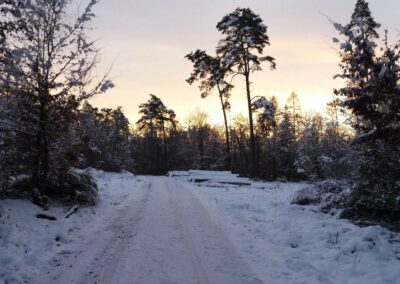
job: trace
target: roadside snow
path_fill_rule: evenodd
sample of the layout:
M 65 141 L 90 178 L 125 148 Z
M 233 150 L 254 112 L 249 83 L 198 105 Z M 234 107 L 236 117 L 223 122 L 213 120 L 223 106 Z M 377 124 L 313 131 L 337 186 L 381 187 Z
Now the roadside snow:
M 141 181 L 130 173 L 107 173 L 90 169 L 85 171 L 93 177 L 99 187 L 99 202 L 96 206 L 89 208 L 81 208 L 67 219 L 62 218 L 70 208 L 52 207 L 49 211 L 45 211 L 28 201 L 20 200 L 0 200 L 0 283 L 30 283 L 30 279 L 35 275 L 43 275 L 48 273 L 49 265 L 57 266 L 63 256 L 70 253 L 69 247 L 85 239 L 87 233 L 98 230 L 106 220 L 112 219 L 118 209 L 130 205 L 125 200 L 135 189 Z M 40 213 L 55 216 L 59 220 L 53 221 L 35 218 Z
M 236 245 L 245 257 L 266 283 L 282 284 L 303 283 L 307 284 L 318 283 L 347 283 L 351 284 L 364 283 L 400 283 L 400 235 L 389 231 L 378 226 L 361 228 L 354 225 L 348 221 L 318 212 L 315 207 L 308 206 L 290 205 L 295 193 L 307 185 L 296 183 L 254 183 L 250 186 L 230 186 L 226 184 L 217 184 L 215 174 L 208 176 L 215 181 L 206 183 L 186 183 L 209 212 L 212 219 L 220 226 Z M 217 180 L 236 180 L 237 177 L 226 173 L 219 173 Z M 181 175 L 180 180 L 190 180 L 190 176 Z
M 62 218 L 70 208 L 53 208 L 46 212 L 27 201 L 15 200 L 0 200 L 0 283 L 90 283 L 95 279 L 105 283 L 230 283 L 316 284 L 400 283 L 400 235 L 377 226 L 361 228 L 337 217 L 320 213 L 316 207 L 290 204 L 296 193 L 308 184 L 275 182 L 271 183 L 255 182 L 224 172 L 210 172 L 194 171 L 169 173 L 172 178 L 160 177 L 136 177 L 129 173 L 116 174 L 92 170 L 86 170 L 98 183 L 100 200 L 96 207 L 80 209 L 68 219 Z M 39 212 L 58 217 L 56 221 L 43 220 L 35 217 Z

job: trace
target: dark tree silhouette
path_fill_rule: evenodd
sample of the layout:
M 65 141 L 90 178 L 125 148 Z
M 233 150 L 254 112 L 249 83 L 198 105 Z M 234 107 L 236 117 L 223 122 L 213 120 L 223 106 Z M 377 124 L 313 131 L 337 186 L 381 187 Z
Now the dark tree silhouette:
M 251 10 L 247 8 L 237 8 L 235 11 L 227 15 L 217 24 L 217 29 L 226 37 L 219 41 L 217 49 L 217 54 L 222 58 L 222 62 L 225 68 L 233 71 L 245 77 L 246 93 L 247 97 L 249 118 L 250 135 L 251 157 L 251 167 L 250 172 L 251 176 L 256 176 L 257 169 L 256 148 L 254 133 L 254 129 L 251 102 L 252 100 L 250 86 L 251 85 L 250 76 L 252 72 L 261 70 L 261 63 L 265 61 L 271 63 L 271 69 L 275 69 L 275 60 L 270 56 L 262 56 L 265 47 L 270 44 L 269 38 L 267 34 L 267 26 L 263 24 L 262 19 Z
M 351 114 L 351 124 L 357 132 L 353 147 L 355 151 L 353 162 L 356 166 L 356 172 L 353 177 L 354 183 L 351 205 L 354 214 L 366 215 L 375 218 L 398 218 L 400 214 L 400 204 L 396 199 L 400 194 L 400 186 L 399 181 L 400 169 L 400 90 L 398 86 L 400 75 L 399 57 L 400 51 L 399 45 L 389 46 L 385 37 L 383 46 L 378 48 L 377 40 L 379 35 L 377 30 L 380 26 L 373 18 L 367 2 L 363 0 L 358 0 L 349 24 L 345 25 L 335 24 L 336 28 L 343 37 L 340 47 L 341 67 L 342 73 L 336 76 L 345 80 L 346 87 L 335 90 L 338 105 Z M 333 39 L 338 43 L 338 39 Z
M 162 140 L 164 156 L 164 172 L 168 171 L 169 166 L 168 159 L 168 147 L 167 132 L 168 128 L 175 129 L 176 125 L 176 116 L 174 111 L 166 107 L 162 101 L 158 97 L 154 95 L 150 95 L 150 99 L 145 103 L 144 103 L 139 106 L 140 110 L 139 113 L 143 115 L 137 122 L 138 127 L 140 131 L 144 131 L 155 142 L 160 135 L 162 136 Z
M 227 71 L 222 63 L 220 58 L 210 56 L 205 51 L 197 50 L 187 55 L 185 57 L 193 63 L 193 71 L 187 82 L 192 85 L 196 81 L 200 81 L 201 98 L 204 98 L 210 95 L 211 92 L 216 88 L 218 92 L 223 113 L 225 132 L 226 154 L 226 166 L 229 170 L 231 167 L 231 155 L 228 122 L 226 113 L 230 107 L 229 101 L 230 93 L 233 87 L 231 84 L 226 81 Z
M 1 4 L 11 6 L 1 11 L 11 11 L 1 22 L 1 26 L 14 27 L 20 27 L 16 30 L 11 28 L 4 29 L 6 45 L 2 45 L 4 57 L 1 61 L 0 83 L 9 95 L 9 103 L 15 106 L 19 113 L 7 113 L 2 117 L 14 123 L 21 131 L 29 129 L 31 152 L 26 154 L 32 155 L 32 182 L 40 189 L 42 183 L 47 179 L 50 170 L 62 170 L 56 165 L 50 163 L 58 159 L 50 159 L 52 152 L 58 151 L 53 144 L 67 129 L 67 121 L 71 120 L 82 101 L 97 94 L 104 92 L 114 85 L 104 77 L 95 83 L 91 72 L 95 66 L 97 50 L 93 42 L 87 38 L 86 33 L 89 24 L 94 17 L 92 10 L 97 1 L 93 0 L 86 6 L 82 13 L 71 19 L 69 14 L 71 1 L 66 0 L 37 0 L 33 1 L 2 1 Z

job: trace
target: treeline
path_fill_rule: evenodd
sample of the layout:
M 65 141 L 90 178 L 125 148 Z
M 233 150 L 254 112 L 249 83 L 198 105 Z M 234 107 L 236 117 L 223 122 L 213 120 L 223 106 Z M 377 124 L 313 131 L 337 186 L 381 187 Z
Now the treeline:
M 275 98 L 270 98 L 276 110 L 272 117 L 274 122 L 272 125 L 263 123 L 263 116 L 261 112 L 256 118 L 255 130 L 256 146 L 257 177 L 269 180 L 320 180 L 332 178 L 344 178 L 351 164 L 346 155 L 353 134 L 350 129 L 340 125 L 338 108 L 333 104 L 328 107 L 325 114 L 313 113 L 306 114 L 302 113 L 298 98 L 296 93 L 292 93 L 284 107 L 279 108 Z M 143 174 L 164 174 L 170 170 L 186 170 L 191 169 L 214 170 L 230 170 L 245 176 L 250 176 L 251 151 L 249 141 L 249 129 L 247 120 L 243 115 L 239 115 L 234 118 L 228 128 L 231 148 L 230 167 L 226 167 L 227 158 L 224 129 L 222 125 L 211 125 L 208 120 L 208 113 L 198 110 L 191 114 L 184 123 L 180 124 L 176 121 L 172 110 L 162 113 L 166 108 L 160 99 L 153 95 L 147 103 L 141 105 L 143 116 L 138 122 L 137 132 L 135 132 L 133 141 L 135 152 L 136 171 Z M 145 117 L 148 123 L 143 124 Z

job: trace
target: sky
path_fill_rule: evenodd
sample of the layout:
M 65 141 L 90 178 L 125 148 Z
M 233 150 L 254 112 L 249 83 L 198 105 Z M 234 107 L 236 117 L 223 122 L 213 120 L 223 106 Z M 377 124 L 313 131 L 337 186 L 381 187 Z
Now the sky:
M 252 74 L 252 94 L 256 96 L 261 95 L 269 97 L 275 95 L 282 106 L 291 92 L 295 91 L 299 96 L 303 111 L 323 111 L 327 102 L 333 99 L 333 89 L 342 85 L 341 81 L 333 80 L 333 76 L 339 72 L 337 49 L 331 40 L 338 35 L 328 18 L 336 22 L 347 24 L 354 8 L 355 0 L 200 0 L 102 0 L 95 8 L 96 18 L 94 22 L 91 37 L 98 40 L 97 45 L 100 49 L 101 59 L 97 72 L 102 73 L 111 68 L 110 76 L 116 87 L 107 93 L 91 99 L 91 103 L 98 107 L 113 107 L 121 106 L 132 124 L 139 118 L 138 106 L 148 100 L 150 93 L 160 97 L 165 104 L 176 112 L 178 120 L 183 122 L 194 109 L 199 108 L 209 113 L 211 122 L 218 123 L 222 121 L 222 113 L 217 94 L 212 94 L 209 98 L 201 99 L 197 85 L 190 85 L 185 81 L 189 76 L 193 66 L 183 57 L 195 49 L 203 49 L 213 54 L 218 41 L 223 37 L 216 29 L 217 22 L 237 7 L 250 8 L 262 18 L 268 29 L 271 45 L 264 50 L 264 54 L 276 58 L 277 70 L 271 71 L 266 63 L 262 71 Z M 369 0 L 370 7 L 375 18 L 384 28 L 388 29 L 393 40 L 400 39 L 400 22 L 398 18 L 400 7 L 400 0 Z M 232 106 L 231 117 L 239 113 L 246 113 L 245 86 L 243 80 L 237 76 L 233 83 L 236 87 L 233 92 L 231 102 Z

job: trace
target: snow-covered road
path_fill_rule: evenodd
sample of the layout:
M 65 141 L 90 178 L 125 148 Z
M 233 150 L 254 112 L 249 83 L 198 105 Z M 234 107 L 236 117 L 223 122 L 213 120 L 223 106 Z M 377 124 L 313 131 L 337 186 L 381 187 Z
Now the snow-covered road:
M 127 172 L 119 173 L 109 173 L 92 169 L 81 170 L 92 177 L 100 189 L 98 203 L 92 207 L 82 207 L 68 219 L 64 217 L 70 207 L 53 206 L 47 212 L 26 200 L 0 200 L 0 284 L 58 284 L 81 283 L 89 284 L 176 283 L 215 283 L 222 284 L 259 283 L 290 284 L 373 284 L 378 283 L 399 284 L 400 235 L 378 226 L 358 227 L 347 220 L 340 219 L 335 215 L 321 213 L 317 206 L 292 205 L 291 201 L 298 190 L 309 185 L 300 183 L 262 182 L 251 181 L 226 172 L 191 171 L 170 173 L 170 177 L 141 177 Z M 56 221 L 35 218 L 42 213 L 57 217 Z M 208 180 L 205 182 L 193 182 L 193 180 Z
M 120 207 L 118 213 L 108 220 L 104 220 L 102 225 L 79 243 L 47 272 L 36 279 L 35 283 L 43 284 L 48 283 L 138 283 L 142 284 L 150 283 L 262 283 L 220 228 L 211 220 L 208 213 L 193 194 L 185 185 L 174 179 L 162 177 L 146 177 L 139 187 L 124 200 L 125 206 Z

